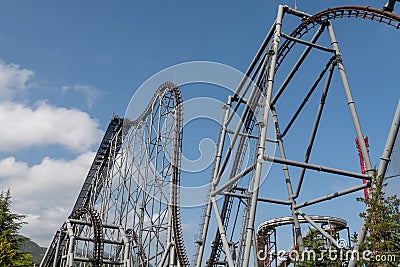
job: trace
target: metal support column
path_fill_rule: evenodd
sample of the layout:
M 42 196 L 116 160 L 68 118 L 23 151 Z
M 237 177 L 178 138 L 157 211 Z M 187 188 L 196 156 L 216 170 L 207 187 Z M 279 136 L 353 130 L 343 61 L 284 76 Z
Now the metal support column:
M 384 151 L 382 155 L 377 175 L 382 177 L 385 175 L 390 159 L 395 141 L 399 130 L 400 122 L 400 102 L 399 100 L 397 107 L 393 120 L 392 124 L 385 146 Z M 357 242 L 354 247 L 353 251 L 358 251 L 359 247 L 364 240 L 368 230 L 366 226 L 365 227 L 366 221 L 363 217 L 363 219 L 359 230 Z M 353 257 L 349 263 L 349 267 L 356 267 L 356 259 Z
M 229 116 L 229 112 L 231 107 L 232 99 L 229 95 L 224 116 L 222 124 L 221 134 L 220 138 L 219 143 L 214 170 L 212 183 L 211 185 L 210 194 L 215 190 L 215 186 L 214 180 L 217 176 L 219 172 L 219 168 L 221 160 L 223 150 L 224 146 L 227 127 L 226 122 Z M 196 262 L 196 267 L 201 267 L 207 235 L 209 223 L 211 217 L 212 203 L 210 198 L 207 204 L 206 213 L 205 212 L 204 222 L 202 230 L 200 243 L 199 245 L 199 249 Z
M 330 85 L 336 63 L 335 61 L 331 62 L 330 60 L 330 67 L 321 98 L 320 103 L 311 133 L 304 160 L 305 163 L 308 163 L 314 143 L 316 135 L 322 115 L 327 95 Z M 299 195 L 305 174 L 306 170 L 304 167 L 301 172 L 298 180 L 298 184 L 294 195 L 293 198 L 296 199 Z
M 346 96 L 347 101 L 350 111 L 356 133 L 359 140 L 363 159 L 366 165 L 367 171 L 370 176 L 372 176 L 374 171 L 373 170 L 370 159 L 364 139 L 361 127 L 356 110 L 353 98 L 351 92 L 348 80 L 345 71 L 341 54 L 334 32 L 331 22 L 330 24 L 329 22 L 328 29 L 331 41 L 332 47 L 335 51 L 337 66 L 342 82 Z
M 247 267 L 249 264 L 251 252 L 252 242 L 253 237 L 254 239 L 254 225 L 260 182 L 262 171 L 263 159 L 265 148 L 269 112 L 270 110 L 270 105 L 275 73 L 275 68 L 276 64 L 281 31 L 282 21 L 284 14 L 284 8 L 281 4 L 278 9 L 278 13 L 276 21 L 276 25 L 274 37 L 272 43 L 271 51 L 272 55 L 269 70 L 267 83 L 267 87 L 264 111 L 263 120 L 260 126 L 261 132 L 260 139 L 260 143 L 258 148 L 257 161 L 254 178 L 253 188 L 251 197 L 250 204 L 249 220 L 247 226 L 246 242 L 243 262 L 243 266 Z
M 293 196 L 293 189 L 292 185 L 288 166 L 286 164 L 282 164 L 283 173 L 284 173 L 285 182 L 287 190 L 289 202 L 290 202 L 293 219 L 295 230 L 295 244 L 299 250 L 304 250 L 300 223 L 299 222 L 298 217 L 295 210 L 296 202 Z M 272 115 L 275 125 L 277 136 L 278 143 L 280 154 L 283 159 L 286 159 L 286 155 L 284 147 L 283 141 L 280 135 L 280 130 L 278 118 L 275 108 L 271 108 Z
M 227 258 L 228 264 L 229 267 L 234 267 L 234 264 L 233 259 L 231 254 L 229 245 L 226 235 L 224 227 L 219 210 L 218 211 L 218 206 L 214 197 L 211 197 L 211 200 L 216 217 L 217 222 L 221 237 L 222 244 L 225 251 L 225 254 Z
M 331 22 L 330 24 L 329 22 L 328 29 L 331 40 L 332 47 L 335 51 L 335 53 L 337 60 L 337 65 L 343 85 L 345 92 L 348 104 L 353 121 L 357 137 L 359 141 L 360 145 L 361 153 L 369 176 L 373 178 L 374 172 L 371 163 L 367 148 L 365 142 L 360 123 L 359 122 L 357 113 L 355 108 L 354 101 L 351 94 L 350 88 L 344 68 L 343 62 L 337 41 L 334 32 Z M 358 240 L 357 245 L 355 245 L 354 250 L 358 250 L 358 244 L 362 242 L 365 238 L 366 230 L 362 222 L 360 233 Z M 354 267 L 356 263 L 354 258 L 349 262 L 349 267 Z

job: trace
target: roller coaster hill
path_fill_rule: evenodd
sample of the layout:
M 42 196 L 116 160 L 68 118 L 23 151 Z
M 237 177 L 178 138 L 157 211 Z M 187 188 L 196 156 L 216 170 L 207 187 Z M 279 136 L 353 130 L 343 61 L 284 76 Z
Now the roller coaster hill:
M 310 235 L 309 228 L 314 229 L 327 248 L 350 249 L 338 240 L 346 240 L 350 246 L 347 220 L 332 215 L 329 209 L 320 209 L 324 214 L 309 214 L 310 209 L 329 200 L 335 201 L 355 192 L 364 192 L 368 198 L 372 180 L 378 176 L 388 177 L 387 170 L 396 159 L 397 150 L 392 149 L 397 144 L 400 121 L 400 101 L 397 106 L 382 155 L 376 170 L 372 165 L 368 147 L 368 140 L 364 135 L 334 27 L 336 20 L 362 20 L 385 25 L 396 30 L 400 29 L 400 16 L 393 13 L 396 1 L 389 1 L 383 9 L 359 6 L 347 6 L 331 8 L 313 15 L 285 6 L 279 6 L 276 18 L 234 93 L 229 96 L 224 109 L 215 157 L 211 174 L 208 199 L 205 204 L 194 257 L 190 258 L 185 244 L 181 216 L 180 190 L 182 153 L 183 101 L 179 86 L 171 82 L 161 83 L 146 108 L 137 119 L 115 117 L 111 119 L 70 215 L 56 232 L 41 263 L 40 267 L 103 266 L 247 266 L 286 266 L 293 263 L 287 257 L 278 257 L 278 237 L 282 229 L 289 226 L 292 240 L 286 251 L 307 249 L 304 240 Z M 322 149 L 317 134 L 325 124 L 324 117 L 330 100 L 328 93 L 332 94 L 339 89 L 344 93 L 345 111 L 351 119 L 351 127 L 342 127 L 340 131 L 348 131 L 357 141 L 361 171 L 348 171 L 345 166 L 338 168 L 319 164 L 320 160 L 311 153 Z M 311 198 L 307 193 L 311 174 L 318 176 L 318 180 L 327 183 L 334 177 L 340 177 L 341 181 L 353 181 L 355 185 Z M 312 101 L 316 103 L 310 126 L 305 130 L 296 128 Z M 299 152 L 301 159 L 289 158 L 293 143 L 307 132 L 304 149 Z M 362 220 L 357 241 L 351 249 L 358 250 L 369 231 Z M 266 194 L 275 186 L 268 186 L 273 179 L 282 183 L 281 198 Z M 288 33 L 285 27 L 288 18 L 298 21 L 298 26 Z M 308 59 L 316 53 L 322 66 L 310 65 Z M 299 74 L 303 68 L 316 71 L 316 78 L 307 72 L 298 79 Z M 303 88 L 306 81 L 310 81 L 310 87 L 303 91 L 296 89 L 300 83 Z M 260 212 L 268 213 L 269 220 L 261 220 Z M 349 266 L 356 266 L 356 258 L 344 263 Z M 270 205 L 278 208 L 265 210 L 263 205 Z M 279 175 L 275 172 L 268 173 L 269 168 L 279 170 Z M 285 99 L 294 96 L 297 100 L 289 102 Z M 330 145 L 328 149 L 335 150 L 337 145 Z M 260 258 L 261 252 L 271 256 Z M 284 211 L 270 214 L 279 208 Z M 276 150 L 271 154 L 271 145 Z M 241 120 L 233 120 L 236 115 Z M 292 64 L 290 69 L 285 63 Z

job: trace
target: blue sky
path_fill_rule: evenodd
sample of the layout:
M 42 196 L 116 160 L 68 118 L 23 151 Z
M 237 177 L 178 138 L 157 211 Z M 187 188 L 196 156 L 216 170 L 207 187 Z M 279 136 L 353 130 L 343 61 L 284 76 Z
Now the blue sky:
M 0 189 L 11 188 L 14 199 L 14 208 L 17 212 L 29 215 L 23 232 L 45 247 L 54 232 L 62 223 L 72 206 L 112 113 L 122 116 L 134 92 L 146 79 L 169 66 L 189 61 L 204 60 L 222 63 L 244 72 L 276 16 L 278 3 L 294 6 L 294 1 L 250 1 L 201 2 L 171 1 L 166 2 L 102 1 L 69 1 L 65 2 L 43 1 L 3 1 L 0 11 L 0 116 L 2 128 L 0 137 Z M 398 52 L 399 34 L 391 28 L 366 21 L 344 20 L 334 24 L 343 54 L 347 71 L 356 101 L 363 113 L 359 115 L 366 135 L 370 136 L 373 165 L 377 165 L 396 104 L 399 98 Z M 332 123 L 321 135 L 331 152 L 325 153 L 320 163 L 344 160 L 349 170 L 358 171 L 358 160 L 352 135 L 339 135 L 340 131 L 351 130 L 351 122 L 335 108 L 345 106 L 345 101 L 334 98 L 335 104 L 328 109 Z M 386 1 L 327 1 L 297 0 L 297 8 L 310 14 L 338 5 L 369 5 L 381 8 Z M 182 87 L 183 99 L 203 96 L 225 101 L 226 91 L 195 87 Z M 345 205 L 333 204 L 333 212 L 350 218 L 353 232 L 358 229 L 358 204 Z M 334 182 L 328 186 L 329 191 L 357 184 L 355 182 Z M 185 219 L 191 234 L 196 231 L 197 220 Z M 193 138 L 215 138 L 217 134 L 216 126 L 202 136 Z M 186 147 L 189 158 L 197 158 L 196 148 Z M 311 183 L 306 185 L 312 196 L 319 188 Z M 276 216 L 265 211 L 262 220 Z M 293 29 L 297 22 L 291 21 L 287 29 Z M 353 201 L 356 195 L 352 194 L 344 201 Z M 185 237 L 190 245 L 193 241 L 191 236 Z M 336 127 L 343 118 L 345 126 Z M 290 106 L 299 99 L 292 99 Z M 315 57 L 309 64 L 317 62 Z

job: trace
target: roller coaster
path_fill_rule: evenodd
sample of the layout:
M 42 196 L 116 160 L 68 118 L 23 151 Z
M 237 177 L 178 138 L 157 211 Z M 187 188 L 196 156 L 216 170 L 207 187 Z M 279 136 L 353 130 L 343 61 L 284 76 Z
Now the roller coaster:
M 309 206 L 369 188 L 374 177 L 385 174 L 390 161 L 400 122 L 400 101 L 397 108 L 377 172 L 373 168 L 350 88 L 333 25 L 334 19 L 363 19 L 385 24 L 400 29 L 400 16 L 393 13 L 394 1 L 390 1 L 384 10 L 369 7 L 355 6 L 335 7 L 312 15 L 284 6 L 279 6 L 277 17 L 233 95 L 229 96 L 226 104 L 211 176 L 210 190 L 203 216 L 195 255 L 192 266 L 280 266 L 275 252 L 271 258 L 261 260 L 256 258 L 260 250 L 266 247 L 272 249 L 277 241 L 272 237 L 282 225 L 293 225 L 293 248 L 304 250 L 303 239 L 308 235 L 302 231 L 301 224 L 311 225 L 334 247 L 341 248 L 336 236 L 327 230 L 326 225 L 337 232 L 347 228 L 347 222 L 343 219 L 326 215 L 309 215 L 301 209 Z M 55 234 L 41 263 L 40 267 L 73 266 L 191 266 L 184 242 L 180 206 L 180 185 L 183 123 L 183 102 L 179 86 L 168 81 L 160 85 L 144 112 L 137 119 L 113 117 L 110 122 L 70 215 Z M 359 173 L 313 163 L 311 155 L 316 146 L 315 142 L 333 76 L 336 70 L 339 74 L 354 128 L 361 163 L 365 171 Z M 311 86 L 290 116 L 285 127 L 281 128 L 280 111 L 286 110 L 285 96 L 293 90 L 294 78 L 312 51 L 318 51 L 325 63 Z M 286 140 L 297 136 L 293 126 L 300 118 L 310 99 L 319 91 L 321 95 L 302 160 L 294 160 L 286 157 Z M 341 176 L 348 179 L 360 179 L 364 183 L 316 198 L 299 201 L 307 174 L 316 170 L 323 180 L 328 175 Z M 283 175 L 280 179 L 286 188 L 286 199 L 280 199 L 263 196 L 260 188 L 270 164 L 281 167 Z M 277 217 L 264 222 L 258 221 L 257 209 L 263 202 L 283 206 L 289 211 L 288 217 Z M 286 16 L 292 16 L 301 22 L 289 35 L 283 32 Z M 362 222 L 355 251 L 365 238 L 367 230 Z M 282 67 L 290 55 L 294 65 L 289 69 Z M 292 55 L 295 47 L 305 47 L 298 56 Z M 323 36 L 328 38 L 330 46 L 318 42 Z M 278 72 L 285 78 L 278 80 L 275 76 Z M 278 155 L 274 155 L 271 146 L 276 147 Z M 347 266 L 356 266 L 355 258 Z M 235 121 L 233 116 L 238 116 L 241 120 Z M 268 137 L 272 130 L 274 138 Z

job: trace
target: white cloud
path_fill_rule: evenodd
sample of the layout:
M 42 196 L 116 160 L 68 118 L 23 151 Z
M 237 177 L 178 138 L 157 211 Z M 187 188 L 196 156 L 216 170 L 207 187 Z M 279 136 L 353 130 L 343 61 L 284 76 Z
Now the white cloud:
M 0 151 L 6 152 L 15 151 L 22 148 L 28 148 L 32 146 L 53 144 L 60 145 L 74 152 L 86 152 L 96 143 L 101 139 L 102 132 L 98 127 L 98 122 L 90 117 L 88 113 L 75 109 L 69 109 L 61 107 L 55 107 L 43 102 L 38 104 L 33 107 L 29 107 L 20 103 L 8 102 L 4 102 L 0 104 L 0 124 L 3 128 L 0 132 Z
M 65 220 L 74 203 L 94 157 L 95 153 L 91 151 L 92 147 L 101 140 L 103 132 L 99 127 L 99 123 L 87 113 L 80 110 L 54 106 L 44 101 L 36 103 L 32 106 L 25 104 L 29 103 L 28 99 L 21 104 L 21 94 L 30 87 L 29 80 L 34 72 L 14 64 L 6 64 L 0 60 L 0 152 L 14 152 L 22 149 L 30 154 L 33 147 L 52 145 L 60 146 L 77 154 L 75 159 L 69 160 L 44 157 L 39 164 L 32 165 L 31 163 L 19 161 L 11 155 L 0 160 L 0 190 L 11 189 L 12 211 L 29 216 L 24 220 L 29 223 L 24 226 L 21 232 L 43 246 L 47 246 L 53 234 Z M 100 90 L 88 85 L 77 85 L 70 87 L 66 86 L 62 88 L 62 93 L 71 89 L 84 95 L 89 107 L 93 106 L 93 101 L 102 94 Z
M 61 225 L 69 214 L 79 192 L 95 154 L 94 152 L 89 152 L 79 156 L 74 159 L 69 161 L 63 160 L 55 160 L 47 157 L 43 159 L 41 163 L 31 166 L 24 162 L 19 162 L 15 158 L 10 157 L 0 160 L 0 188 L 5 189 L 10 188 L 12 197 L 12 210 L 20 214 L 24 214 L 29 216 L 24 220 L 29 223 L 24 226 L 21 232 L 43 246 L 47 246 L 53 234 Z
M 19 65 L 13 64 L 6 64 L 0 60 L 0 100 L 9 99 L 22 90 L 27 88 L 27 83 L 30 77 L 33 76 L 34 72 L 30 70 L 25 69 L 21 69 Z
M 92 108 L 94 101 L 102 96 L 104 92 L 93 86 L 89 85 L 84 85 L 76 84 L 73 86 L 62 86 L 61 91 L 62 93 L 66 93 L 68 91 L 72 90 L 76 92 L 78 92 L 84 95 L 86 99 L 86 102 L 88 106 L 88 108 Z

